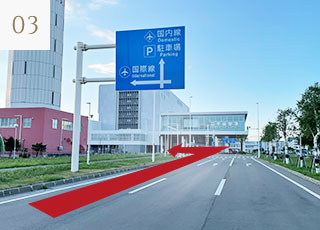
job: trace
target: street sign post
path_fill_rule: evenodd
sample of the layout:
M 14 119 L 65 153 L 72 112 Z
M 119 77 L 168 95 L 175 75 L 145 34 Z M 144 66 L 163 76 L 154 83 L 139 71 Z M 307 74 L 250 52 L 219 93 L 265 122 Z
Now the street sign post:
M 142 30 L 122 31 L 116 32 L 116 90 L 119 91 L 142 90 L 155 90 L 178 89 L 184 89 L 185 85 L 185 27 L 171 27 L 169 28 L 150 29 Z

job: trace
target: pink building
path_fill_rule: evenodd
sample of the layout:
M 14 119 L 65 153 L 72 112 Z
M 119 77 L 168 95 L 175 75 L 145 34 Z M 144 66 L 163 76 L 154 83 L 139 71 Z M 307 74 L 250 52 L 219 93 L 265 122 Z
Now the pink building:
M 73 118 L 73 114 L 57 110 L 46 108 L 0 108 L 0 133 L 4 138 L 15 137 L 15 127 L 16 125 L 17 133 L 16 138 L 21 140 L 21 148 L 28 148 L 30 153 L 32 145 L 41 142 L 45 145 L 47 145 L 47 150 L 45 154 L 61 154 L 66 153 L 70 154 L 72 151 L 72 138 Z M 85 153 L 87 148 L 88 117 L 81 116 L 81 123 L 80 146 L 80 153 Z

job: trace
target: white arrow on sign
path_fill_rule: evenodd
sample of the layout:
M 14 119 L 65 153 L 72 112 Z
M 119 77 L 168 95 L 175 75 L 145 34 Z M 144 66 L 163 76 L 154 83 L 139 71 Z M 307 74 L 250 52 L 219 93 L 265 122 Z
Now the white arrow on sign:
M 162 57 L 159 63 L 160 67 L 160 80 L 155 80 L 139 81 L 135 80 L 130 83 L 134 86 L 141 85 L 149 85 L 160 84 L 160 88 L 164 88 L 164 85 L 167 84 L 171 84 L 172 81 L 170 80 L 164 80 L 164 67 L 165 63 Z

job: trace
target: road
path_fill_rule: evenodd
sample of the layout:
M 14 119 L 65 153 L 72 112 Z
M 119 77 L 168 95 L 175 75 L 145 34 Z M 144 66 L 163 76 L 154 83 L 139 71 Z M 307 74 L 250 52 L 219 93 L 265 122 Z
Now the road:
M 218 154 L 155 179 L 56 218 L 52 218 L 32 207 L 28 203 L 65 192 L 75 188 L 64 189 L 63 187 L 49 189 L 47 195 L 36 192 L 0 199 L 0 229 L 10 230 L 19 229 L 93 229 L 126 230 L 132 229 L 143 230 L 181 230 L 244 229 L 248 230 L 265 229 L 298 229 L 315 230 L 320 228 L 320 186 L 296 176 L 282 169 L 250 156 L 245 156 Z M 79 183 L 79 187 L 83 186 Z

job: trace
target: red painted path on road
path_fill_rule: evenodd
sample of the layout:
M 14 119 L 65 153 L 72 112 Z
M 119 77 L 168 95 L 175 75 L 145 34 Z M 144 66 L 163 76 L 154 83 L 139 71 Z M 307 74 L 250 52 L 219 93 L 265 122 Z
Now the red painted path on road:
M 72 211 L 90 204 L 115 194 L 153 179 L 165 174 L 173 171 L 218 153 L 227 148 L 228 147 L 182 147 L 180 145 L 168 150 L 175 157 L 177 153 L 187 153 L 192 155 L 155 166 L 111 179 L 61 194 L 35 202 L 29 204 L 35 208 L 36 208 L 54 218 L 58 217 Z

